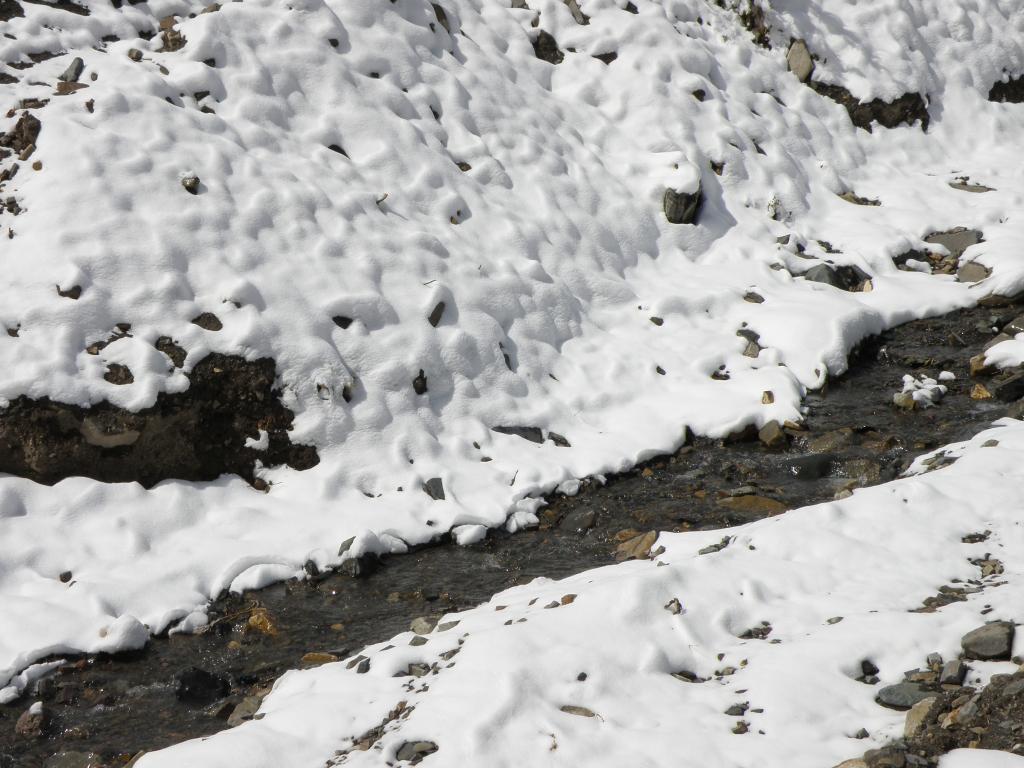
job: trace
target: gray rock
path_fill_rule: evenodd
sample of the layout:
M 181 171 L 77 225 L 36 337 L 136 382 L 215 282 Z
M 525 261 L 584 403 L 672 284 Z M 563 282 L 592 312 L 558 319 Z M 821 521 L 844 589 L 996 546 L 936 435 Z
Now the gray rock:
M 835 460 L 835 455 L 828 453 L 824 453 L 795 458 L 788 461 L 790 470 L 799 480 L 815 480 L 829 475 Z
M 919 683 L 904 682 L 884 687 L 877 693 L 876 702 L 891 709 L 904 710 L 909 709 L 919 702 L 930 697 L 936 696 L 936 692 Z
M 961 646 L 967 658 L 982 660 L 1007 660 L 1011 657 L 1015 628 L 1012 622 L 1004 621 L 997 621 L 977 628 L 963 636 L 961 640 Z
M 93 753 L 89 753 L 74 751 L 67 751 L 58 753 L 48 758 L 43 765 L 43 768 L 101 768 L 103 763 L 100 757 Z
M 1004 334 L 1013 335 L 1024 332 L 1024 315 L 1016 317 L 1004 326 L 1002 330 Z
M 988 268 L 976 262 L 968 262 L 959 267 L 957 274 L 957 279 L 961 282 L 979 282 L 990 276 L 991 272 Z
M 234 727 L 253 718 L 260 706 L 262 701 L 259 697 L 253 696 L 247 696 L 235 706 L 233 710 L 227 719 L 227 723 L 229 727 Z
M 413 620 L 410 625 L 410 630 L 419 635 L 423 635 L 430 634 L 437 625 L 439 618 L 423 616 Z
M 418 741 L 416 742 L 405 742 L 399 748 L 396 754 L 396 759 L 400 761 L 408 761 L 416 764 L 426 756 L 438 751 L 438 744 L 428 741 Z
M 529 441 L 540 444 L 544 441 L 542 430 L 536 427 L 523 427 L 498 426 L 492 427 L 492 431 L 502 434 L 516 436 Z
M 670 188 L 666 188 L 663 199 L 663 209 L 668 221 L 674 224 L 691 224 L 696 223 L 703 203 L 703 196 L 702 189 L 699 184 L 697 190 L 692 193 L 680 192 Z
M 77 82 L 84 69 L 84 61 L 79 57 L 75 57 L 66 69 L 57 79 L 63 82 L 72 83 Z
M 811 77 L 814 67 L 814 63 L 804 40 L 798 39 L 792 43 L 787 54 L 787 65 L 789 70 L 802 82 L 807 82 Z
M 954 258 L 958 259 L 968 247 L 982 242 L 982 232 L 975 230 L 971 230 L 960 227 L 948 231 L 933 233 L 924 238 L 925 242 L 942 246 L 946 248 Z
M 193 174 L 182 176 L 181 183 L 185 190 L 194 195 L 198 194 L 200 182 L 200 178 Z
M 941 684 L 958 685 L 962 684 L 966 676 L 968 670 L 966 665 L 960 660 L 950 660 L 943 665 L 940 675 L 939 681 Z
M 558 526 L 560 530 L 581 533 L 593 528 L 596 522 L 596 513 L 591 509 L 584 509 L 571 512 L 562 519 Z
M 1014 697 L 1024 693 L 1024 678 L 1014 680 L 1006 685 L 1001 692 L 1001 696 L 1005 698 Z
M 836 266 L 822 263 L 812 267 L 801 275 L 808 281 L 824 283 L 845 291 L 853 291 L 871 277 L 857 266 L 850 265 Z
M 445 500 L 446 496 L 444 490 L 442 478 L 435 477 L 426 481 L 423 485 L 424 492 L 433 499 L 438 500 Z

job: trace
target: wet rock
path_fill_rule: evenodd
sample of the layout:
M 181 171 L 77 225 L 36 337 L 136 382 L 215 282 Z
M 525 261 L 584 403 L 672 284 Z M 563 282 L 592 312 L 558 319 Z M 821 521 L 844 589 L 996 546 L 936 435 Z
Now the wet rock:
M 433 499 L 444 501 L 446 498 L 442 479 L 437 476 L 426 481 L 423 485 L 424 492 Z
M 769 448 L 774 448 L 784 446 L 789 438 L 778 421 L 772 420 L 765 424 L 758 432 L 758 437 L 762 444 Z
M 881 688 L 876 697 L 877 703 L 892 709 L 902 710 L 909 709 L 919 702 L 936 696 L 936 691 L 921 683 L 903 682 Z
M 540 30 L 537 37 L 533 42 L 533 45 L 536 57 L 554 65 L 560 64 L 564 59 L 564 54 L 558 47 L 557 42 L 551 34 L 543 30 Z
M 811 81 L 807 84 L 821 95 L 831 99 L 845 108 L 854 125 L 870 132 L 875 122 L 886 128 L 893 128 L 902 124 L 912 125 L 919 121 L 923 131 L 927 131 L 929 120 L 928 108 L 924 97 L 917 93 L 906 93 L 890 103 L 877 98 L 869 102 L 861 102 L 842 86 Z
M 193 667 L 180 673 L 176 679 L 176 698 L 181 702 L 194 705 L 205 705 L 210 704 L 226 696 L 230 691 L 230 686 L 227 679 L 197 667 Z
M 960 266 L 957 272 L 957 279 L 961 282 L 979 282 L 990 276 L 992 270 L 976 262 L 968 262 Z
M 58 78 L 59 81 L 70 83 L 76 83 L 84 70 L 84 61 L 79 57 L 75 57 L 62 74 Z
M 989 389 L 996 398 L 1004 402 L 1012 402 L 1021 399 L 1024 395 L 1024 372 L 1012 374 L 999 380 L 991 382 Z
M 42 737 L 49 723 L 50 717 L 49 711 L 45 708 L 41 702 L 37 702 L 19 716 L 14 729 L 17 736 L 24 739 L 34 739 Z
M 969 364 L 970 374 L 973 377 L 984 375 L 992 372 L 993 368 L 986 363 L 986 357 L 983 353 L 970 358 Z
M 718 506 L 751 519 L 774 515 L 785 511 L 787 507 L 784 503 L 766 497 L 754 495 L 745 495 L 718 500 Z
M 681 192 L 670 188 L 666 189 L 663 198 L 663 209 L 668 222 L 675 224 L 691 224 L 696 223 L 703 203 L 703 194 L 702 189 L 699 184 L 697 190 L 691 193 Z
M 262 701 L 258 696 L 246 696 L 242 701 L 237 704 L 227 719 L 227 723 L 229 727 L 235 727 L 253 718 L 258 711 Z
M 596 522 L 596 514 L 594 510 L 590 509 L 584 509 L 582 510 L 576 510 L 566 515 L 558 524 L 559 529 L 565 531 L 579 533 L 583 533 L 593 528 Z
M 812 76 L 814 65 L 811 55 L 804 40 L 798 39 L 793 41 L 787 53 L 787 67 L 800 81 L 806 83 Z
M 139 62 L 142 60 L 143 56 L 142 52 L 138 49 L 134 48 L 131 48 L 127 51 L 127 55 L 132 61 Z
M 1013 623 L 1006 621 L 997 621 L 979 627 L 963 636 L 961 640 L 961 646 L 967 658 L 982 660 L 999 660 L 1010 659 L 1015 631 Z
M 304 666 L 318 666 L 329 663 L 332 663 L 339 660 L 337 656 L 331 653 L 323 652 L 308 652 L 302 656 L 301 661 Z
M 418 763 L 425 757 L 438 751 L 439 747 L 436 743 L 429 741 L 418 741 L 414 742 L 405 742 L 399 748 L 396 754 L 396 759 L 400 761 L 408 761 L 414 764 Z
M 104 764 L 100 756 L 94 753 L 89 752 L 69 751 L 62 751 L 48 758 L 43 764 L 43 768 L 103 768 Z
M 499 426 L 492 427 L 492 431 L 502 434 L 511 435 L 539 444 L 544 442 L 543 434 L 541 429 L 536 427 L 520 427 Z
M 802 480 L 815 480 L 829 475 L 835 461 L 835 456 L 829 453 L 792 458 L 788 461 L 790 470 L 795 477 Z

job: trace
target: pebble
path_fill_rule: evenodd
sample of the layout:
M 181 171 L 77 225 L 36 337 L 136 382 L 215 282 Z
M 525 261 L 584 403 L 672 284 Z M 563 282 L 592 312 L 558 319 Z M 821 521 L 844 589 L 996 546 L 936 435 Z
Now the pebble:
M 256 696 L 247 696 L 236 705 L 227 719 L 227 723 L 229 727 L 234 727 L 254 718 L 261 704 L 261 698 Z
M 415 742 L 406 742 L 401 745 L 397 751 L 396 755 L 396 759 L 400 761 L 409 761 L 415 763 L 419 762 L 424 757 L 438 751 L 438 744 L 428 741 L 417 741 Z

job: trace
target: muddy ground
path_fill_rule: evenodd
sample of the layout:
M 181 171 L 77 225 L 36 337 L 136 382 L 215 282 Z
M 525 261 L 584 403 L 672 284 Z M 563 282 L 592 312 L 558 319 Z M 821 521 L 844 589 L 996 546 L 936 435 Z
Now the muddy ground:
M 979 308 L 902 326 L 863 345 L 851 362 L 851 371 L 808 397 L 805 430 L 788 430 L 786 445 L 770 449 L 755 440 L 729 442 L 702 440 L 601 483 L 589 482 L 573 497 L 551 497 L 537 529 L 510 535 L 495 530 L 481 544 L 464 548 L 446 542 L 375 563 L 364 563 L 358 578 L 348 572 L 323 574 L 216 601 L 211 609 L 211 625 L 202 634 L 156 638 L 141 652 L 74 659 L 20 700 L 0 707 L 0 768 L 41 766 L 58 751 L 84 753 L 74 765 L 125 766 L 135 754 L 222 730 L 246 714 L 235 705 L 264 692 L 283 671 L 345 656 L 406 629 L 414 617 L 471 607 L 507 587 L 541 576 L 558 578 L 615 561 L 645 531 L 709 529 L 738 524 L 844 494 L 853 488 L 893 479 L 921 452 L 977 434 L 1014 405 L 996 399 L 972 400 L 969 361 L 998 330 L 1024 309 L 1010 308 Z M 940 406 L 907 412 L 893 406 L 893 394 L 901 390 L 904 373 L 935 376 L 944 369 L 957 374 Z M 38 736 L 16 735 L 16 721 L 35 700 L 45 701 L 50 717 Z M 196 667 L 213 676 L 197 678 Z

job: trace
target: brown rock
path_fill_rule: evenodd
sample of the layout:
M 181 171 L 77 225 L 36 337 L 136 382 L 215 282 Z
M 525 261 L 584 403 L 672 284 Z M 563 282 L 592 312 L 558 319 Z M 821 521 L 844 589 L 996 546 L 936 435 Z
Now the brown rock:
M 656 541 L 658 536 L 657 531 L 649 531 L 635 536 L 619 544 L 616 550 L 616 559 L 620 561 L 632 559 L 643 559 L 648 557 L 651 549 Z
M 49 712 L 44 708 L 42 704 L 38 702 L 21 714 L 16 723 L 15 728 L 16 735 L 22 738 L 29 739 L 41 738 L 49 722 Z
M 775 515 L 785 511 L 787 507 L 784 503 L 770 498 L 754 495 L 745 495 L 722 499 L 717 503 L 721 507 L 751 517 L 759 517 Z

